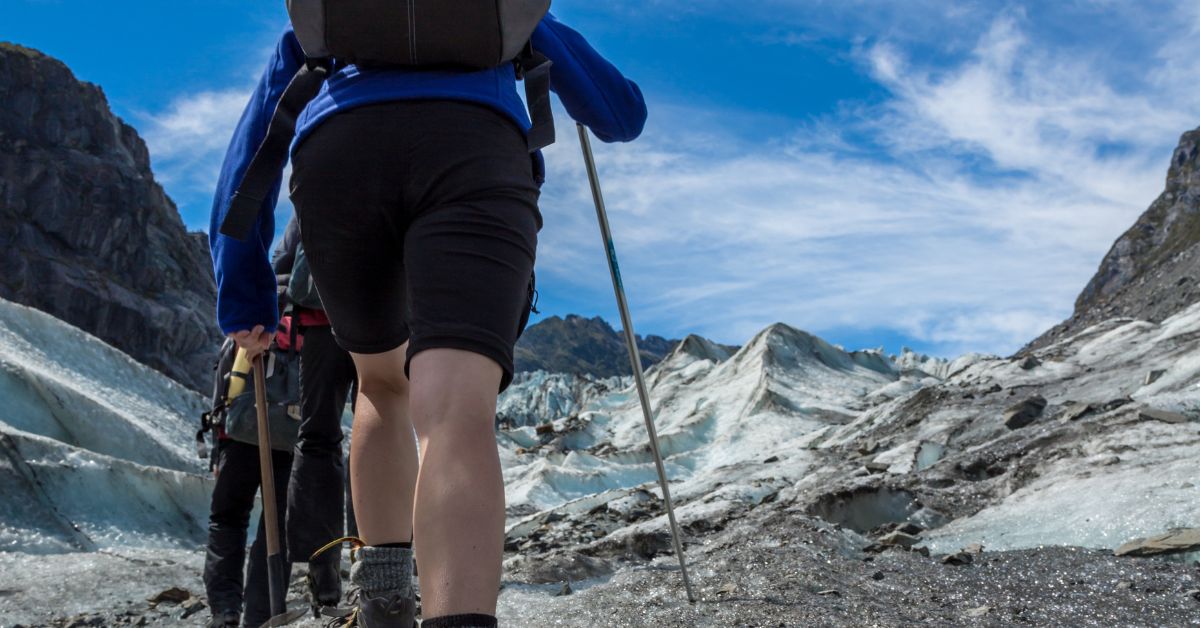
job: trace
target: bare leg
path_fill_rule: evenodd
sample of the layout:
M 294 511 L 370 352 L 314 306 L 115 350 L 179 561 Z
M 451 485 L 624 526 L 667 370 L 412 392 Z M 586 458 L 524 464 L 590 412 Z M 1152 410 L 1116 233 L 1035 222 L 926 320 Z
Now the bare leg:
M 404 373 L 404 362 L 407 348 L 406 344 L 387 353 L 367 355 L 352 354 L 359 375 L 359 389 L 355 408 L 350 463 L 353 503 L 360 537 L 369 545 L 408 542 L 412 539 L 413 502 L 418 466 L 416 446 L 412 423 L 409 417 L 409 383 Z
M 410 408 L 421 446 L 422 456 L 417 485 L 415 524 L 416 550 L 419 556 L 423 615 L 429 617 L 476 613 L 494 616 L 501 574 L 505 498 L 501 470 L 494 433 L 495 406 L 502 370 L 494 361 L 478 354 L 452 349 L 430 349 L 415 355 L 411 366 L 412 390 Z

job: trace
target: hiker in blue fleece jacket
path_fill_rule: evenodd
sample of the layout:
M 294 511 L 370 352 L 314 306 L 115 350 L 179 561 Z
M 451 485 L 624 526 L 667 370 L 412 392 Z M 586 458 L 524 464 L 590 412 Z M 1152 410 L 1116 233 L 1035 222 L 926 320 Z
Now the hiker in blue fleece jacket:
M 411 627 L 416 604 L 411 584 L 413 541 L 420 548 L 423 626 L 493 627 L 501 568 L 504 516 L 504 486 L 493 432 L 496 395 L 512 381 L 514 345 L 529 312 L 537 235 L 543 221 L 536 202 L 545 170 L 540 153 L 529 154 L 526 136 L 530 126 L 512 64 L 476 72 L 338 65 L 299 117 L 291 154 L 293 173 L 289 187 L 310 269 L 338 344 L 352 355 L 359 378 L 350 469 L 355 513 L 363 544 L 350 576 L 359 590 L 357 616 L 367 625 Z M 287 29 L 238 126 L 222 170 L 209 226 L 218 289 L 218 319 L 222 330 L 251 351 L 265 349 L 276 321 L 275 277 L 266 256 L 273 236 L 277 190 L 262 204 L 252 236 L 245 243 L 219 234 L 234 193 L 266 132 L 280 95 L 305 59 L 291 28 Z M 641 91 L 572 30 L 547 14 L 532 36 L 532 46 L 551 61 L 550 82 L 569 114 L 604 141 L 630 141 L 641 133 L 647 114 Z M 422 448 L 418 469 L 414 430 Z
M 274 210 L 278 197 L 277 192 L 265 202 L 252 238 L 241 241 L 218 234 L 232 197 L 263 138 L 282 92 L 305 59 L 290 24 L 280 37 L 275 50 L 237 126 L 220 173 L 210 220 L 209 239 L 218 289 L 218 324 L 226 335 L 262 326 L 265 333 L 273 331 L 279 318 L 275 298 L 275 278 L 268 259 L 275 229 Z M 524 104 L 518 95 L 515 71 L 509 66 L 475 72 L 454 72 L 360 69 L 350 64 L 336 72 L 299 117 L 293 151 L 321 124 L 340 112 L 375 103 L 406 100 L 453 100 L 489 106 L 526 130 L 531 126 Z M 648 113 L 639 87 L 598 54 L 580 34 L 548 14 L 533 34 L 532 45 L 551 60 L 551 89 L 558 95 L 569 115 L 589 128 L 603 142 L 628 142 L 640 136 Z M 539 152 L 535 175 L 539 183 L 545 178 Z

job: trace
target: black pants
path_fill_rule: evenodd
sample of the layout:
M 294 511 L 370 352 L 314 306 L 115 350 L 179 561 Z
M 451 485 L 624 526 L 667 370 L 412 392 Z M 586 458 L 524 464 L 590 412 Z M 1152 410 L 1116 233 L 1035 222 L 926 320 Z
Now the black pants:
M 539 194 L 525 137 L 509 119 L 492 109 L 467 103 L 440 101 L 401 101 L 361 107 L 339 113 L 323 123 L 294 151 L 291 189 L 309 265 L 340 346 L 355 353 L 372 354 L 393 350 L 409 339 L 407 360 L 425 349 L 445 348 L 469 351 L 491 358 L 502 368 L 501 391 L 512 381 L 514 344 L 529 310 L 530 286 L 541 219 L 537 204 Z
M 300 354 L 301 423 L 287 493 L 287 543 L 291 562 L 308 562 L 310 555 L 325 544 L 344 535 L 345 471 L 342 448 L 343 436 L 341 420 L 349 391 L 356 377 L 356 372 L 350 355 L 336 344 L 329 326 L 314 326 L 303 328 L 304 342 Z M 340 561 L 340 551 L 330 550 L 321 560 Z
M 231 440 L 220 440 L 217 446 L 216 457 L 217 478 L 212 497 L 204 581 L 209 605 L 215 616 L 228 611 L 242 612 L 244 603 L 243 626 L 259 626 L 270 618 L 269 584 L 266 559 L 266 535 L 264 518 L 260 516 L 256 537 L 250 552 L 250 564 L 244 581 L 243 574 L 248 524 L 260 483 L 258 447 Z M 276 489 L 276 508 L 281 517 L 285 514 L 288 479 L 292 466 L 292 454 L 275 450 L 273 454 L 274 478 Z M 281 549 L 286 557 L 286 539 L 280 529 Z M 285 580 L 290 579 L 290 564 L 285 564 Z

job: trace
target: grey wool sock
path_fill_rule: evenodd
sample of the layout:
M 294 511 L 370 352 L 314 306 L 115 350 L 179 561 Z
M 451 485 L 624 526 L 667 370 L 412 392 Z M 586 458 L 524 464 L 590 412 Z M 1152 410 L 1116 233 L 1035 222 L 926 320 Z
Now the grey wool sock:
M 412 595 L 413 552 L 409 548 L 398 548 L 365 546 L 357 551 L 357 561 L 351 566 L 350 582 L 361 589 L 366 598 L 389 597 L 395 594 Z

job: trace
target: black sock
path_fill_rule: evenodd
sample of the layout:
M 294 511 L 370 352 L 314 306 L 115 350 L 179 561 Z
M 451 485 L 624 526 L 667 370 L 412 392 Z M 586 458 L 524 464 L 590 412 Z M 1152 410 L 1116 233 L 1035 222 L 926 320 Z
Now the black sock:
M 399 542 L 397 543 L 390 543 L 380 544 L 372 547 L 388 548 L 409 549 L 413 548 L 411 542 Z
M 497 621 L 494 616 L 479 614 L 459 614 L 426 619 L 421 622 L 422 628 L 497 628 Z

